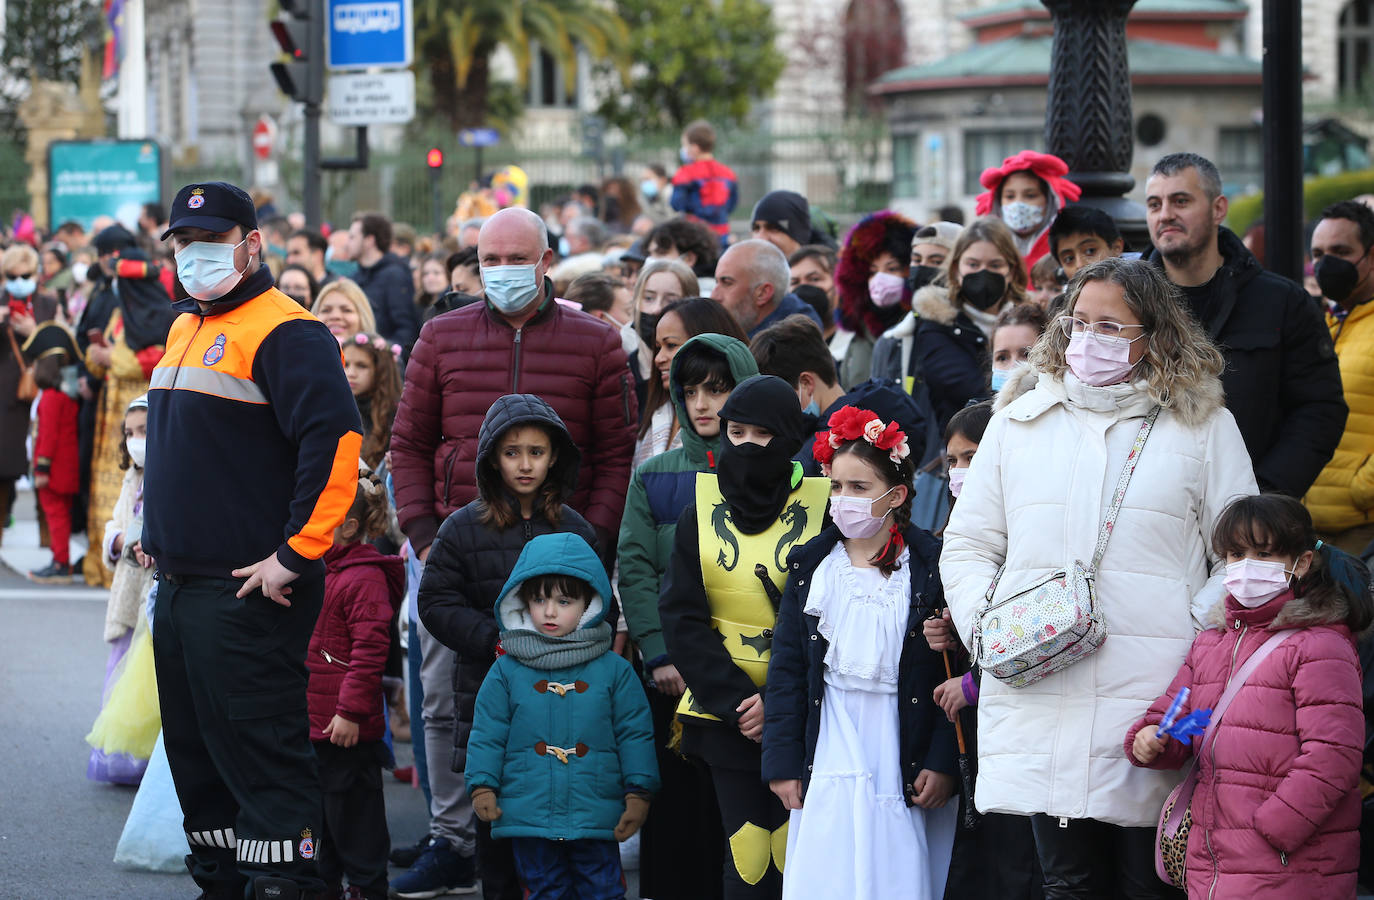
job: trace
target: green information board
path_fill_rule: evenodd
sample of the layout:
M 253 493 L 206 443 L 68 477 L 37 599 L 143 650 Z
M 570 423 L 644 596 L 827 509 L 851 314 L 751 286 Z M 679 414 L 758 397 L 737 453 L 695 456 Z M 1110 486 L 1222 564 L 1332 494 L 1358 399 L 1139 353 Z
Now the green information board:
M 89 230 L 97 217 L 110 216 L 132 229 L 136 225 L 142 204 L 162 201 L 162 157 L 160 147 L 155 141 L 113 140 L 56 141 L 48 149 L 50 224 L 54 228 L 65 221 L 76 220 Z

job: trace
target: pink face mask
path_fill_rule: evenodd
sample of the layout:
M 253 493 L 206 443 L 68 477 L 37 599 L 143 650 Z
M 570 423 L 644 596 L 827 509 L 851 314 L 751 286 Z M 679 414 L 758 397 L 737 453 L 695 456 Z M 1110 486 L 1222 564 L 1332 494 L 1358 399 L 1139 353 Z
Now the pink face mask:
M 1288 589 L 1290 574 L 1280 562 L 1245 558 L 1226 566 L 1224 581 L 1227 590 L 1239 603 L 1247 608 L 1256 608 L 1274 599 Z
M 870 297 L 875 305 L 882 308 L 894 306 L 900 303 L 903 299 L 905 291 L 905 280 L 897 275 L 885 272 L 877 272 L 870 277 L 868 285 Z
M 968 467 L 950 469 L 948 473 L 949 483 L 949 489 L 952 496 L 957 499 L 960 494 L 968 472 Z
M 1066 361 L 1074 375 L 1083 383 L 1093 386 L 1104 386 L 1116 384 L 1127 380 L 1134 366 L 1129 360 L 1131 344 L 1144 335 L 1133 339 L 1103 337 L 1087 331 L 1071 334 L 1066 356 Z
M 887 517 L 887 511 L 878 517 L 872 514 L 872 505 L 895 490 L 895 486 L 876 498 L 833 496 L 829 497 L 829 508 L 832 519 L 844 537 L 852 539 L 868 539 L 880 531 Z

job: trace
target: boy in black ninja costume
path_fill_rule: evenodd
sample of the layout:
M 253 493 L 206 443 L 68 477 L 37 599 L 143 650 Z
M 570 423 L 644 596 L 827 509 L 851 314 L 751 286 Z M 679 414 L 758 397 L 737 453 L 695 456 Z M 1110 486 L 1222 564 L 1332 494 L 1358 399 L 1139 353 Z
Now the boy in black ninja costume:
M 803 478 L 800 465 L 792 462 L 806 436 L 807 421 L 797 404 L 795 392 L 781 378 L 761 375 L 746 379 L 733 390 L 720 413 L 723 436 L 716 474 L 697 474 L 694 503 L 686 508 L 678 521 L 672 557 L 659 602 L 666 648 L 688 687 L 676 712 L 682 727 L 682 751 L 705 761 L 715 785 L 726 841 L 723 881 L 725 899 L 780 898 L 788 814 L 760 777 L 760 744 L 764 719 L 762 699 L 778 602 L 787 571 L 787 554 L 820 533 L 830 490 L 829 479 Z

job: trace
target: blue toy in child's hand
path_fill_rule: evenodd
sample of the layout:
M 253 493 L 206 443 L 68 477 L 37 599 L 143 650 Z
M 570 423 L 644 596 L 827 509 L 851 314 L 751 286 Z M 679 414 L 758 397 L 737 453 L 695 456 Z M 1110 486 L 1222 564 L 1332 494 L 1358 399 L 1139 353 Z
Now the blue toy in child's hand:
M 1158 734 L 1183 741 L 1194 735 L 1203 733 L 1210 719 L 1211 709 L 1195 710 L 1179 719 L 1178 716 L 1190 696 L 1190 689 L 1185 686 L 1180 689 L 1171 702 L 1158 728 Z
M 1203 734 L 1209 722 L 1212 710 L 1208 708 L 1206 709 L 1194 710 L 1171 724 L 1167 728 L 1161 728 L 1158 732 L 1181 741 L 1186 741 L 1193 736 Z

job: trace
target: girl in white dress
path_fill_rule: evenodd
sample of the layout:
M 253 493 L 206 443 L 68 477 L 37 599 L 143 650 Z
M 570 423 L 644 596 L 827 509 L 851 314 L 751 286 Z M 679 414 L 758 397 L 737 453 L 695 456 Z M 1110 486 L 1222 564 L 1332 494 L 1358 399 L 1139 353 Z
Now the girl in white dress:
M 922 621 L 944 605 L 938 571 L 939 543 L 910 522 L 913 453 L 900 427 L 867 410 L 844 407 L 829 419 L 830 431 L 817 435 L 816 455 L 832 482 L 831 527 L 790 555 L 788 578 L 774 634 L 765 705 L 763 776 L 791 813 L 784 871 L 784 900 L 848 897 L 941 900 L 955 831 L 956 747 L 952 724 L 930 697 L 944 678 L 943 662 L 922 637 Z

